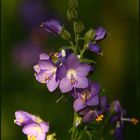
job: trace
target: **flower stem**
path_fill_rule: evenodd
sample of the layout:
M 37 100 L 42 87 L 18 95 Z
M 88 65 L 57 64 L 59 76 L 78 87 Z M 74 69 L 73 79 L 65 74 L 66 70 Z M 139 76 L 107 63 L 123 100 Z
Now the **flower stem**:
M 87 48 L 86 44 L 84 44 L 84 46 L 80 54 L 80 59 L 82 59 L 85 52 Z

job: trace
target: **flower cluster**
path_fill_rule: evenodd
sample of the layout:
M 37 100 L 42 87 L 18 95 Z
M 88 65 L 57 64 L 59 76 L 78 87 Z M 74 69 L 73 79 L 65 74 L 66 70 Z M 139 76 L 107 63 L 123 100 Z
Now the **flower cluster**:
M 77 137 L 78 134 L 74 135 L 75 131 L 82 125 L 84 125 L 87 127 L 82 130 L 86 130 L 88 125 L 94 122 L 97 124 L 101 124 L 103 121 L 108 123 L 108 125 L 112 126 L 111 129 L 113 133 L 114 138 L 118 140 L 123 140 L 124 121 L 131 122 L 134 124 L 138 124 L 138 120 L 134 118 L 126 118 L 126 112 L 121 106 L 118 100 L 109 103 L 106 95 L 102 93 L 103 91 L 99 83 L 90 79 L 90 74 L 94 72 L 95 65 L 95 61 L 91 57 L 87 56 L 85 52 L 92 51 L 94 56 L 94 54 L 103 55 L 103 52 L 101 48 L 98 43 L 105 38 L 108 34 L 107 30 L 103 27 L 93 28 L 85 32 L 84 37 L 81 37 L 81 33 L 84 29 L 83 23 L 77 19 L 77 13 L 76 9 L 78 5 L 77 0 L 69 0 L 69 7 L 67 13 L 68 19 L 73 22 L 74 36 L 63 26 L 61 26 L 60 22 L 56 20 L 52 19 L 42 23 L 41 26 L 43 29 L 49 33 L 60 36 L 63 39 L 68 42 L 67 46 L 60 48 L 61 51 L 55 52 L 51 52 L 48 54 L 44 53 L 40 54 L 38 62 L 34 67 L 35 74 L 34 74 L 37 81 L 46 85 L 49 91 L 52 92 L 58 88 L 59 88 L 62 93 L 66 93 L 70 95 L 73 99 L 73 108 L 76 115 L 74 117 L 74 123 L 72 131 L 72 140 L 80 139 L 81 136 Z M 15 123 L 23 127 L 23 133 L 27 134 L 29 140 L 44 140 L 46 135 L 49 130 L 49 124 L 41 120 L 40 118 L 23 111 L 17 111 Z M 91 132 L 90 136 L 94 135 Z M 95 129 L 93 125 L 92 129 Z
M 127 120 L 136 124 L 139 122 L 135 119 L 123 118 L 125 111 L 121 107 L 119 101 L 115 101 L 110 104 L 107 99 L 106 95 L 101 95 L 101 88 L 99 82 L 93 82 L 87 77 L 90 72 L 93 72 L 93 67 L 91 63 L 82 62 L 82 56 L 85 50 L 89 50 L 96 54 L 103 54 L 100 47 L 98 46 L 98 42 L 104 39 L 107 35 L 107 31 L 102 27 L 90 30 L 85 34 L 85 44 L 80 54 L 76 53 L 72 47 L 71 51 L 66 49 L 59 52 L 55 52 L 48 54 L 50 55 L 44 54 L 40 54 L 38 64 L 34 66 L 36 80 L 47 85 L 47 87 L 50 92 L 54 91 L 59 86 L 61 93 L 66 93 L 70 92 L 69 94 L 73 97 L 74 101 L 73 105 L 74 111 L 78 113 L 78 118 L 81 118 L 79 122 L 74 125 L 78 126 L 82 123 L 88 124 L 93 121 L 100 122 L 104 120 L 104 114 L 109 113 L 111 114 L 109 118 L 109 123 L 115 127 L 113 134 L 114 138 L 121 140 L 123 137 L 123 132 L 124 124 L 123 122 Z M 41 25 L 44 29 L 50 33 L 61 35 L 63 28 L 58 21 L 54 20 L 49 21 L 45 22 Z M 113 114 L 112 112 L 113 109 Z
M 29 112 L 21 111 L 17 111 L 15 112 L 15 116 L 16 120 L 15 118 L 14 123 L 16 123 L 18 125 L 23 127 L 23 129 L 22 130 L 25 135 L 27 135 L 28 140 L 45 140 L 46 136 L 46 135 L 49 131 L 49 123 L 44 121 L 39 117 L 28 113 Z

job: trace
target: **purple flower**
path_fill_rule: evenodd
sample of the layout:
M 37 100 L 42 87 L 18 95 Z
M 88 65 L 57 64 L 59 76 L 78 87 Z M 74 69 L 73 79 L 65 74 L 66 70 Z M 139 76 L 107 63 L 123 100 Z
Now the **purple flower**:
M 90 83 L 88 88 L 84 90 L 80 93 L 78 93 L 78 97 L 79 98 L 75 99 L 73 106 L 75 111 L 77 112 L 83 109 L 88 106 L 95 106 L 99 104 L 99 99 L 100 85 L 96 82 L 92 82 L 94 83 Z
M 23 129 L 22 130 L 24 134 L 26 134 L 29 140 L 34 140 L 32 139 L 41 140 L 45 140 L 46 136 L 46 134 L 49 130 L 49 123 L 44 121 L 40 118 L 34 115 L 28 113 L 24 111 L 16 111 L 15 114 L 16 120 L 14 122 L 18 125 L 23 126 Z
M 107 97 L 106 96 L 102 96 L 101 98 L 100 96 L 99 104 L 98 105 L 91 108 L 92 109 L 87 110 L 87 113 L 86 111 L 84 115 L 83 113 L 83 120 L 81 120 L 85 123 L 88 123 L 94 120 L 95 118 L 97 122 L 99 122 L 103 120 L 104 116 L 103 114 L 107 111 L 108 111 L 108 106 Z M 79 112 L 80 114 L 82 113 L 80 112 Z
M 101 40 L 105 38 L 107 31 L 102 27 L 97 28 L 95 30 L 96 34 L 95 37 L 95 41 L 97 41 Z
M 60 34 L 62 31 L 62 27 L 58 21 L 54 20 L 50 20 L 50 21 L 43 22 L 41 25 L 41 27 L 43 27 L 47 32 L 56 34 Z
M 123 140 L 124 139 L 123 132 L 124 128 L 123 130 L 123 124 L 122 126 L 119 122 L 116 126 L 115 130 L 114 131 L 113 137 L 117 140 Z
M 50 60 L 50 57 L 46 54 L 41 54 L 40 57 L 40 59 L 37 65 L 34 66 L 36 80 L 40 82 L 40 83 L 44 83 L 46 84 L 49 91 L 51 92 L 53 91 L 58 87 L 59 83 L 59 79 L 57 77 L 57 68 L 54 63 Z
M 126 111 L 122 109 L 120 102 L 117 100 L 116 100 L 112 102 L 111 105 L 110 110 L 112 114 L 110 121 L 112 124 L 118 122 L 116 121 L 121 121 L 121 119 L 125 114 L 126 116 Z
M 124 110 L 121 106 L 120 102 L 117 100 L 115 101 L 114 101 L 111 103 L 110 112 L 112 114 L 110 118 L 110 123 L 113 125 L 115 125 L 115 130 L 113 135 L 115 139 L 116 138 L 118 140 L 123 140 L 123 134 L 122 132 L 124 128 L 124 122 L 130 122 L 134 124 L 135 126 L 139 121 L 137 119 L 133 118 L 128 118 L 124 117 L 126 116 L 126 110 Z
M 96 43 L 95 43 L 90 42 L 88 45 L 88 47 L 93 53 L 98 54 L 102 54 L 101 49 Z
M 58 71 L 59 77 L 61 79 L 60 82 L 60 89 L 62 93 L 65 93 L 71 91 L 74 87 L 74 89 L 77 88 L 86 88 L 88 85 L 88 79 L 86 77 L 89 71 L 90 71 L 90 67 L 89 65 L 84 63 L 80 63 L 77 57 L 73 54 L 72 54 L 68 56 L 61 66 Z
M 24 126 L 22 130 L 24 134 L 26 134 L 29 140 L 34 140 L 32 139 L 39 140 L 45 140 L 46 136 L 46 134 L 49 130 L 49 124 L 45 122 L 41 121 L 43 122 L 37 123 L 31 123 Z
M 31 118 L 30 114 L 24 111 L 16 111 L 15 114 L 16 119 L 14 120 L 14 124 L 15 123 L 20 126 L 24 126 L 26 124 L 30 123 L 32 121 Z

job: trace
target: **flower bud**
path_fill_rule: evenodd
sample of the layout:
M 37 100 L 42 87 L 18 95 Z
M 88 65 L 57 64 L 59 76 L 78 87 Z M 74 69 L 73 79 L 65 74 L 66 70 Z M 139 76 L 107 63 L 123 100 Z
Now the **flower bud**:
M 78 16 L 78 14 L 76 10 L 77 9 L 71 8 L 67 10 L 67 16 L 68 20 L 72 21 L 76 19 Z
M 70 40 L 71 36 L 71 35 L 64 27 L 61 33 L 61 37 L 65 40 Z
M 88 42 L 93 40 L 95 36 L 95 31 L 92 29 L 91 29 L 85 33 L 85 40 Z

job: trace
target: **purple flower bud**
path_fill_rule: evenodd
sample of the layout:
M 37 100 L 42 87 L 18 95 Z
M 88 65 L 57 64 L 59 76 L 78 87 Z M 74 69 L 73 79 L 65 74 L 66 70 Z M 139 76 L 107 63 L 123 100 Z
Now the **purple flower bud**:
M 101 40 L 105 38 L 107 32 L 106 31 L 103 27 L 98 27 L 100 28 L 96 28 L 95 31 L 96 32 L 95 39 L 97 41 Z
M 50 20 L 50 21 L 43 22 L 41 25 L 41 27 L 43 27 L 47 32 L 56 34 L 60 34 L 62 31 L 62 27 L 58 21 L 54 20 Z
M 101 49 L 98 45 L 91 42 L 88 44 L 88 48 L 94 53 L 97 54 L 101 54 Z
M 113 137 L 117 140 L 124 140 L 123 132 L 124 128 L 124 125 L 119 122 L 117 122 L 116 127 L 114 131 Z

